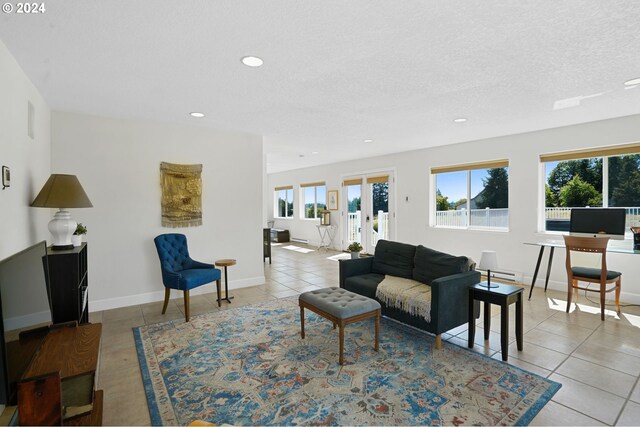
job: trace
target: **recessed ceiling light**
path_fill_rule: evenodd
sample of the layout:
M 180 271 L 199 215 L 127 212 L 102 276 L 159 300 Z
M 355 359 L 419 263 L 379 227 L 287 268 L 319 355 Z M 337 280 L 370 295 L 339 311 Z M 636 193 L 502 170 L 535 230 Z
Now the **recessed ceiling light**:
M 374 141 L 371 139 L 365 139 L 364 142 L 367 143 L 371 143 Z
M 458 118 L 455 118 L 453 121 L 456 123 L 463 123 L 467 121 L 469 119 L 462 117 Z
M 263 61 L 261 58 L 253 56 L 246 56 L 241 59 L 241 60 L 244 65 L 251 67 L 259 67 L 263 65 Z
M 205 116 L 205 114 L 201 112 L 192 112 L 191 111 L 190 116 L 197 118 L 201 118 Z
M 640 78 L 636 78 L 629 80 L 625 82 L 624 83 L 625 86 L 631 86 L 640 84 Z
M 320 153 L 317 151 L 313 151 L 311 154 L 315 155 Z

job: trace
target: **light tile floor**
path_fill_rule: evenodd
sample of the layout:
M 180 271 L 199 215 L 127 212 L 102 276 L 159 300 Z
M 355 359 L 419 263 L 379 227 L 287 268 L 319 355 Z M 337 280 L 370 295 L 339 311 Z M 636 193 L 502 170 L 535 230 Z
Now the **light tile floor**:
M 537 286 L 531 300 L 524 303 L 524 350 L 517 352 L 514 331 L 514 306 L 511 307 L 509 363 L 561 383 L 562 388 L 534 419 L 531 425 L 640 425 L 640 307 L 623 307 L 620 317 L 611 311 L 604 322 L 600 322 L 598 305 L 589 302 L 582 294 L 578 299 L 579 308 L 569 314 L 565 313 L 566 293 L 549 290 L 546 294 Z M 150 425 L 150 420 L 131 327 L 183 318 L 183 300 L 171 300 L 166 315 L 160 314 L 163 304 L 159 302 L 91 313 L 90 321 L 103 323 L 103 331 L 97 386 L 104 390 L 104 425 Z M 291 243 L 272 246 L 273 262 L 264 264 L 266 284 L 229 291 L 235 297 L 230 304 L 224 302 L 221 308 L 217 307 L 214 285 L 211 293 L 191 297 L 191 316 L 213 311 L 229 309 L 267 300 L 292 296 L 307 291 L 338 284 L 338 259 L 349 255 Z M 490 341 L 483 342 L 482 317 L 478 320 L 474 350 L 500 360 L 500 309 L 493 305 Z M 442 336 L 444 340 L 467 348 L 467 326 L 463 325 Z M 233 268 L 228 272 L 233 283 Z

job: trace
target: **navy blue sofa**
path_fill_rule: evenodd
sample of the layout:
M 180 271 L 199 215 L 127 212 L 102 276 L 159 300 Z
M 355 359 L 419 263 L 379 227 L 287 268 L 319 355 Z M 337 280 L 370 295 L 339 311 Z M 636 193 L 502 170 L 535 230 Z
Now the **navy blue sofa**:
M 399 309 L 389 306 L 378 300 L 382 306 L 382 314 L 401 322 L 426 331 L 436 335 L 436 347 L 441 349 L 441 334 L 449 330 L 468 322 L 468 302 L 469 294 L 468 287 L 480 282 L 480 273 L 474 270 L 475 264 L 472 260 L 464 256 L 454 256 L 427 248 L 421 245 L 417 246 L 393 241 L 380 240 L 377 244 L 374 256 L 354 259 L 342 259 L 339 263 L 340 287 L 359 294 L 375 299 L 377 287 L 387 274 L 415 280 L 430 285 L 432 297 L 431 308 L 431 321 L 427 322 L 424 318 L 412 315 Z M 479 315 L 479 302 L 475 301 L 476 319 Z

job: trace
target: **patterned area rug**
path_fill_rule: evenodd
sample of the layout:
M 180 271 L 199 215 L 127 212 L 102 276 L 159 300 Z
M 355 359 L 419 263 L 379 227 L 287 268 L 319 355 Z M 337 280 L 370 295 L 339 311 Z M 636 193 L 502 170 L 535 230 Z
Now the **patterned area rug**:
M 384 318 L 381 323 L 380 352 L 374 352 L 373 319 L 348 325 L 345 334 L 345 365 L 338 365 L 338 333 L 330 322 L 305 309 L 305 340 L 301 339 L 297 296 L 193 317 L 188 324 L 182 319 L 133 329 L 153 425 L 186 425 L 197 418 L 218 424 L 253 425 L 527 425 L 559 388 L 559 384 L 534 374 L 445 342 L 441 351 L 433 349 L 434 337 Z

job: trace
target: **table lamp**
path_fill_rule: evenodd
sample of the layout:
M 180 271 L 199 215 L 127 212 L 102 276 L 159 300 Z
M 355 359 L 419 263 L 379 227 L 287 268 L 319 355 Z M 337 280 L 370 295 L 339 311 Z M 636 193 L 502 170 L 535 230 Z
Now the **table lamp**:
M 499 287 L 499 284 L 491 284 L 490 280 L 491 274 L 491 270 L 494 270 L 498 268 L 497 259 L 497 255 L 495 251 L 490 251 L 486 250 L 482 251 L 481 258 L 478 267 L 479 269 L 487 271 L 487 280 L 486 285 L 487 289 Z
M 71 217 L 70 212 L 65 209 L 70 208 L 78 208 L 93 207 L 89 199 L 75 175 L 52 174 L 46 182 L 30 206 L 34 207 L 59 208 L 54 217 L 49 223 L 48 228 L 53 237 L 52 250 L 72 249 L 73 245 L 71 241 L 71 237 L 76 229 L 77 223 Z

